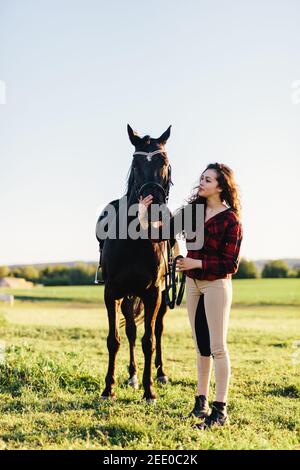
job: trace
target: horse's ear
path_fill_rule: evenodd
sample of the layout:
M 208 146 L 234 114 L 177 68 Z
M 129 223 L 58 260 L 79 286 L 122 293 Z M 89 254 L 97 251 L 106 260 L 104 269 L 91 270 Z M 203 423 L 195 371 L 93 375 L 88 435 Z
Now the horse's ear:
M 157 139 L 158 143 L 162 144 L 164 145 L 167 141 L 170 135 L 171 128 L 171 124 L 168 129 Z
M 140 141 L 141 139 L 135 131 L 133 131 L 133 130 L 129 124 L 127 124 L 127 129 L 130 141 L 131 141 L 132 145 L 136 146 Z

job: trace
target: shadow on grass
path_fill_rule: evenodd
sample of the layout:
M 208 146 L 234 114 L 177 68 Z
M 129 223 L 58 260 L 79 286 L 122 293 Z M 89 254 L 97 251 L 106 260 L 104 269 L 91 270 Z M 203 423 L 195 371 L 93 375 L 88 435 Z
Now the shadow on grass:
M 98 445 L 113 445 L 125 447 L 132 441 L 136 441 L 143 438 L 145 434 L 141 431 L 133 428 L 131 426 L 113 425 L 104 426 L 99 424 L 86 426 L 87 425 L 74 425 L 73 423 L 67 427 L 63 426 L 56 428 L 50 427 L 46 428 L 46 422 L 44 423 L 36 421 L 33 425 L 34 427 L 36 424 L 36 428 L 29 432 L 25 432 L 19 429 L 18 425 L 12 426 L 10 432 L 6 432 L 1 435 L 2 441 L 9 443 L 16 442 L 21 443 L 28 442 L 36 448 L 44 448 L 43 440 L 47 439 L 48 443 L 59 443 L 68 436 L 70 440 L 79 439 L 84 441 L 89 440 L 95 440 Z M 43 431 L 39 428 L 43 425 Z
M 22 395 L 23 389 L 27 387 L 33 392 L 40 394 L 47 394 L 60 389 L 75 394 L 80 391 L 85 392 L 97 392 L 100 387 L 100 379 L 87 373 L 76 371 L 78 370 L 67 369 L 62 365 L 51 360 L 41 359 L 31 367 L 23 363 L 18 363 L 17 358 L 15 363 L 3 365 L 0 365 L 0 392 L 9 394 L 14 397 L 18 397 Z
M 97 397 L 90 398 L 77 397 L 73 399 L 55 399 L 53 398 L 44 400 L 40 399 L 29 402 L 21 397 L 13 397 L 11 396 L 6 403 L 3 403 L 0 407 L 0 411 L 3 413 L 11 412 L 18 413 L 23 415 L 25 412 L 30 413 L 52 413 L 59 414 L 71 411 L 90 410 L 94 410 L 95 414 L 98 418 L 107 419 L 110 415 L 110 408 L 108 405 L 104 406 L 100 406 L 102 401 Z
M 299 399 L 300 397 L 300 388 L 295 385 L 289 385 L 291 386 L 282 387 L 278 386 L 273 388 L 272 389 L 267 391 L 266 394 L 269 395 L 281 397 L 292 398 Z
M 101 430 L 106 436 L 111 445 L 117 445 L 123 447 L 127 446 L 130 442 L 139 440 L 143 438 L 144 432 L 133 428 L 119 425 L 110 425 L 106 426 L 103 426 Z

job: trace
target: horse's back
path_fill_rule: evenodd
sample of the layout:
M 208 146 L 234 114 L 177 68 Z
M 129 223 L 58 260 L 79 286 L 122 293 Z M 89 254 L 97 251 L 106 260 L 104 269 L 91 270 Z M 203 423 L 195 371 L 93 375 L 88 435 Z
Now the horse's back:
M 115 215 L 116 215 L 119 209 L 119 199 L 116 199 L 107 204 L 103 210 L 102 211 L 98 218 L 96 226 L 96 237 L 100 245 L 101 250 L 102 249 L 106 238 L 106 233 L 108 232 L 109 228 L 109 222 L 112 222 L 114 218 L 113 209 L 111 208 L 114 208 Z

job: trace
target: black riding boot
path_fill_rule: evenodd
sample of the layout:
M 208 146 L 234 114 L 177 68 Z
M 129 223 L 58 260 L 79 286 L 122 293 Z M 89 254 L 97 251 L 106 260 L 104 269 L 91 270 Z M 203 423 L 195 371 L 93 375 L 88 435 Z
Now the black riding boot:
M 223 426 L 227 424 L 229 424 L 229 419 L 227 414 L 226 403 L 214 401 L 212 407 L 212 411 L 210 415 L 206 417 L 204 421 L 203 422 L 196 425 L 196 427 L 200 429 L 204 429 L 209 428 L 213 426 Z
M 209 413 L 209 408 L 208 404 L 207 399 L 204 395 L 198 395 L 200 396 L 195 396 L 195 404 L 193 410 L 190 412 L 189 417 L 194 417 L 202 419 L 207 417 Z

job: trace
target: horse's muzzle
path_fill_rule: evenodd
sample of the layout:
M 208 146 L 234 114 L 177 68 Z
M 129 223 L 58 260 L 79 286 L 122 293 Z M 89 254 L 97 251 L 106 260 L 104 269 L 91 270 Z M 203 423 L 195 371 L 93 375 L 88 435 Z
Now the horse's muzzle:
M 152 204 L 165 204 L 166 202 L 166 194 L 164 188 L 159 184 L 154 182 L 150 182 L 145 184 L 140 188 L 139 195 L 140 195 L 144 198 L 150 194 L 154 197 L 153 198 Z

